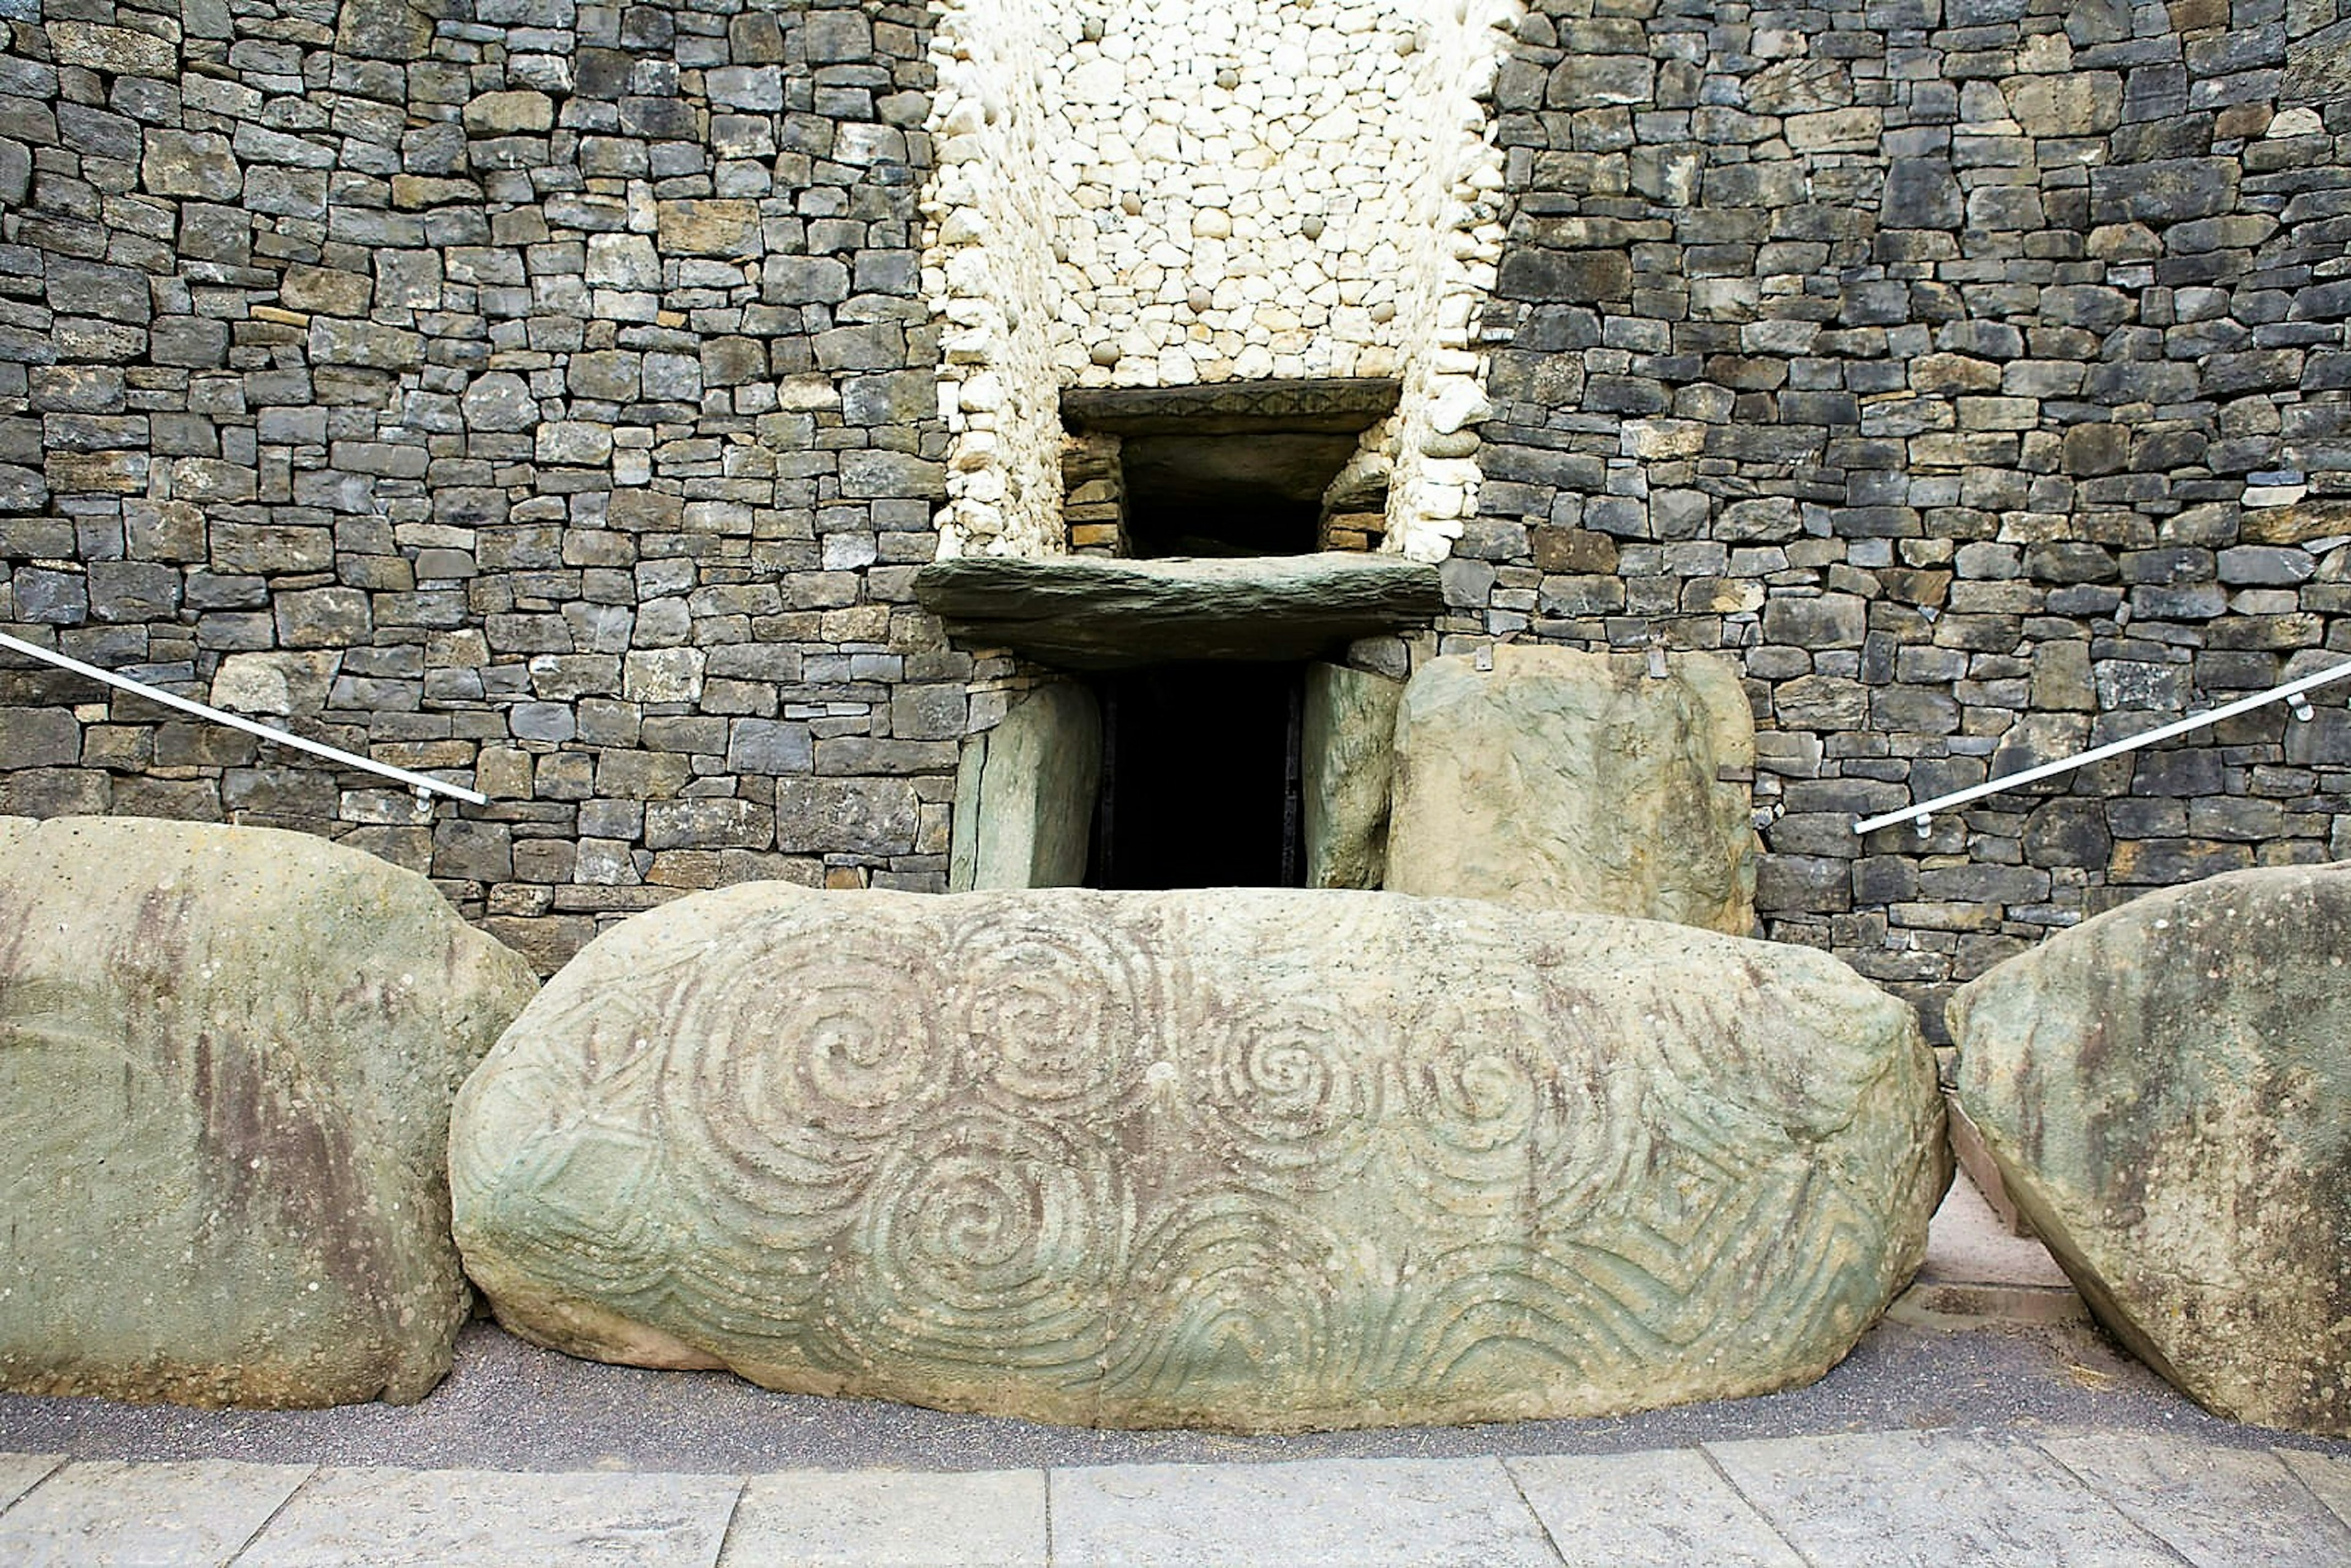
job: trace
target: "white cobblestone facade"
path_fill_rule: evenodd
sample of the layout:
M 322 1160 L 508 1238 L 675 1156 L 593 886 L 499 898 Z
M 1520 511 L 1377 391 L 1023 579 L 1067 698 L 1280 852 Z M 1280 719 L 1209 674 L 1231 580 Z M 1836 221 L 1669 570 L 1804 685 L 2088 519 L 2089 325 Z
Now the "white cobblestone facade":
M 1061 388 L 1168 386 L 1333 377 L 1396 377 L 1405 387 L 1398 415 L 1369 436 L 1394 464 L 1387 542 L 1422 559 L 1439 559 L 1476 505 L 1475 423 L 1485 413 L 1471 328 L 1499 258 L 1501 163 L 1489 135 L 1490 89 L 1520 8 L 1506 0 L 1441 5 L 1423 0 L 1322 0 L 1309 5 L 1165 0 L 1105 12 L 1057 0 L 968 0 L 944 7 L 932 47 L 941 83 L 933 115 L 940 167 L 925 201 L 925 286 L 946 327 L 941 398 L 954 440 L 944 538 L 947 550 L 1044 556 L 1065 549 L 1058 472 Z

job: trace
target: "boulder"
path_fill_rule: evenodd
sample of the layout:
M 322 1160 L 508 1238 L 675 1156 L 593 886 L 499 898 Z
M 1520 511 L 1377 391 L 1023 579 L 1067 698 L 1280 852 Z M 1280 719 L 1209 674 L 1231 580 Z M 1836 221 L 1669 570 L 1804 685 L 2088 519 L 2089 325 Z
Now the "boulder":
M 2233 1419 L 2339 1437 L 2351 1435 L 2351 998 L 2344 956 L 2351 951 L 2351 865 L 2248 870 L 2139 897 L 1995 967 L 1955 994 L 1947 1013 L 1960 1056 L 1958 1095 L 2015 1200 L 2102 1322 L 2139 1356 L 2207 1408 Z
M 424 878 L 326 841 L 289 832 L 123 819 L 63 818 L 0 834 L 0 1386 L 30 1393 L 288 1407 L 423 1396 L 444 1375 L 469 1298 L 448 1229 L 444 1157 L 447 1109 L 460 1082 L 536 988 L 524 960 L 465 925 Z
M 1745 936 L 1751 930 L 1758 854 L 1749 786 L 1755 755 L 1751 713 L 1736 671 L 1708 654 L 1674 653 L 1663 676 L 1652 676 L 1643 656 L 1502 645 L 1492 650 L 1490 670 L 1468 657 L 1444 657 L 1421 667 L 1407 685 L 1396 725 L 1394 796 L 1385 884 L 1392 892 L 1480 897 L 1528 907 L 1635 915 Z
M 1933 1064 L 1909 1010 L 1823 954 L 1665 925 L 1363 892 L 1267 889 L 1124 894 L 1056 889 L 929 896 L 747 885 L 683 898 L 601 936 L 519 1018 L 460 1094 L 451 1140 L 455 1230 L 470 1272 L 511 1330 L 571 1354 L 656 1366 L 728 1367 L 763 1385 L 1083 1425 L 1279 1430 L 1602 1414 L 1780 1388 L 1814 1378 L 1842 1357 L 1917 1266 L 1947 1172 Z
M 995 727 L 965 739 L 960 755 L 951 837 L 950 885 L 957 891 L 1075 885 L 1085 878 L 1102 759 L 1102 727 L 1099 706 L 1089 689 L 1068 683 L 1040 687 L 1019 699 Z

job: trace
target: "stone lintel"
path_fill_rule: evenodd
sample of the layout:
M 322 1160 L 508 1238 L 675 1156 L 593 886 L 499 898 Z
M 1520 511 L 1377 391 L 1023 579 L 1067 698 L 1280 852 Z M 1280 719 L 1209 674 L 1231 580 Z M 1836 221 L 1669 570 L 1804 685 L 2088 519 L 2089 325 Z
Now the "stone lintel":
M 1195 435 L 1293 432 L 1350 433 L 1364 430 L 1396 409 L 1401 382 L 1388 378 L 1332 378 L 1325 379 L 1148 388 L 1069 388 L 1061 395 L 1063 423 L 1070 431 L 1139 434 L 1178 434 Z
M 1443 601 L 1437 568 L 1395 556 L 1326 552 L 1280 557 L 1152 559 L 963 558 L 933 563 L 916 574 L 916 595 L 924 607 L 941 616 L 950 635 L 970 646 L 1008 647 L 1047 664 L 1080 670 L 1104 670 L 1176 661 L 1281 661 L 1312 657 L 1348 641 L 1417 625 L 1441 612 Z

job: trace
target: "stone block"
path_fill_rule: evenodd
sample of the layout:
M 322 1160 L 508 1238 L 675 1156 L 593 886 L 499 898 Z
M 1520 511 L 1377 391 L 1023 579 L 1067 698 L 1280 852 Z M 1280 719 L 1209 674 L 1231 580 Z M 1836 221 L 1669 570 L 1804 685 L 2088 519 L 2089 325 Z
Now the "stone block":
M 2340 1372 L 2351 1356 L 2351 1324 L 2339 1305 L 2351 1291 L 2351 1264 L 2338 1240 L 2351 1222 L 2351 1196 L 2342 1181 L 2351 1076 L 2339 1043 L 2350 1023 L 2338 966 L 2351 930 L 2351 869 L 2331 866 L 2251 871 L 2139 898 L 2062 934 L 1961 988 L 1947 1011 L 1960 1057 L 1959 1093 L 2013 1197 L 2103 1322 L 2149 1364 L 2216 1414 L 2233 1419 L 2339 1437 L 2351 1432 L 2351 1396 Z
M 665 201 L 657 204 L 658 243 L 664 255 L 714 256 L 733 259 L 749 259 L 759 256 L 764 248 L 758 204 L 750 201 L 702 199 Z
M 1645 923 L 1339 891 L 814 893 L 768 883 L 692 895 L 624 923 L 575 958 L 467 1084 L 455 1113 L 451 1179 L 466 1265 L 510 1328 L 572 1354 L 664 1367 L 726 1366 L 769 1386 L 1088 1425 L 1293 1429 L 1598 1414 L 1791 1385 L 1838 1361 L 1916 1267 L 1948 1173 L 1933 1066 L 1910 1010 L 1819 952 Z
M 698 847 L 771 848 L 777 836 L 774 810 L 750 800 L 733 798 L 695 798 L 648 801 L 645 810 L 644 843 L 652 850 Z
M 152 194 L 168 197 L 193 197 L 214 203 L 234 202 L 243 190 L 243 171 L 232 150 L 228 138 L 220 134 L 151 129 L 145 132 L 145 151 L 141 163 L 142 183 Z
M 522 960 L 465 925 L 422 877 L 306 834 L 73 817 L 40 824 L 0 861 L 0 1189 L 13 1221 L 0 1271 L 0 1384 L 19 1391 L 205 1404 L 299 1406 L 422 1397 L 445 1372 L 469 1297 L 446 1229 L 445 1113 L 456 1086 L 536 988 Z
M 1101 718 L 1098 704 L 1089 689 L 1072 683 L 1040 687 L 1019 700 L 995 727 L 965 741 L 959 760 L 951 835 L 949 886 L 956 890 L 1079 886 L 1085 877 L 1102 758 Z
M 1385 879 L 1396 717 L 1405 684 L 1387 676 L 1319 662 L 1307 669 L 1301 746 L 1302 812 L 1308 887 L 1376 889 Z
M 16 706 L 9 708 L 5 725 L 0 725 L 0 771 L 75 764 L 81 758 L 82 728 L 70 709 Z
M 917 803 L 913 784 L 904 779 L 786 778 L 778 782 L 775 815 L 775 847 L 783 853 L 849 853 L 881 856 L 909 853 L 913 851 L 917 821 Z
M 552 128 L 554 114 L 552 100 L 545 94 L 532 90 L 498 90 L 481 94 L 467 101 L 463 110 L 463 124 L 469 136 L 491 137 L 542 133 Z
M 726 751 L 727 770 L 739 774 L 760 775 L 806 774 L 813 768 L 813 741 L 809 726 L 804 722 L 747 717 L 736 719 L 730 724 Z
M 1642 658 L 1533 647 L 1496 648 L 1490 671 L 1462 656 L 1437 659 L 1416 672 L 1404 693 L 1395 733 L 1395 776 L 1385 884 L 1390 891 L 1496 899 L 1527 908 L 1572 909 L 1667 920 L 1743 935 L 1751 928 L 1758 847 L 1746 783 L 1754 763 L 1753 717 L 1737 673 L 1718 658 L 1674 654 L 1663 677 L 1651 677 Z

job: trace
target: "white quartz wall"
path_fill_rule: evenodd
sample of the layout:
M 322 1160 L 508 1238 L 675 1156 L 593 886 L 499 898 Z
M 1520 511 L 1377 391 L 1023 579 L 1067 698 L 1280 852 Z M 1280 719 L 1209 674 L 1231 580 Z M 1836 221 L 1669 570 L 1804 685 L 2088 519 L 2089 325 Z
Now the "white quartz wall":
M 953 438 L 939 553 L 1059 554 L 1067 549 L 1061 518 L 1059 389 L 1050 357 L 1052 323 L 1061 304 L 1051 241 L 1064 201 L 1050 187 L 1044 145 L 1053 119 L 1042 98 L 1054 44 L 1040 7 L 1020 0 L 974 0 L 946 7 L 932 47 L 939 78 L 931 121 L 937 151 L 936 172 L 925 195 L 925 287 L 943 323 L 940 403 Z
M 957 0 L 943 5 L 936 40 L 941 171 L 930 196 L 926 281 L 949 329 L 942 397 L 956 441 L 943 549 L 1039 555 L 1062 549 L 1058 487 L 1044 482 L 1059 450 L 1058 394 L 1062 386 L 1154 386 L 1335 376 L 1402 377 L 1388 529 L 1390 546 L 1436 559 L 1475 506 L 1474 423 L 1483 412 L 1470 327 L 1499 258 L 1500 160 L 1489 140 L 1485 96 L 1520 13 L 1516 0 L 1143 0 L 1112 9 L 1057 0 Z

